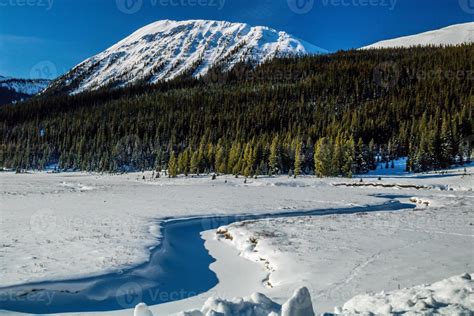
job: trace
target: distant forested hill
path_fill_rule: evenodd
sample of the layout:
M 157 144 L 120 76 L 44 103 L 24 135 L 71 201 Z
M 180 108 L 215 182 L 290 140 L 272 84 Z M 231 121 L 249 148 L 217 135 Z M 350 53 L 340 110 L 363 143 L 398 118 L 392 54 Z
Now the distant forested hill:
M 281 173 L 315 173 L 321 176 L 334 175 L 350 176 L 356 172 L 365 172 L 374 166 L 376 154 L 388 163 L 399 156 L 409 156 L 408 169 L 418 171 L 440 168 L 464 161 L 471 153 L 473 94 L 473 68 L 474 44 L 455 47 L 427 47 L 339 52 L 331 55 L 276 59 L 255 68 L 241 63 L 228 73 L 221 73 L 218 66 L 202 79 L 184 77 L 152 86 L 139 85 L 119 90 L 103 90 L 71 96 L 53 95 L 35 98 L 16 106 L 0 107 L 0 166 L 22 169 L 41 168 L 58 161 L 60 168 L 102 171 L 136 170 L 169 168 L 171 175 L 214 171 L 247 175 Z
M 0 106 L 4 104 L 9 104 L 16 101 L 29 98 L 30 96 L 26 94 L 20 93 L 10 89 L 3 87 L 0 86 Z

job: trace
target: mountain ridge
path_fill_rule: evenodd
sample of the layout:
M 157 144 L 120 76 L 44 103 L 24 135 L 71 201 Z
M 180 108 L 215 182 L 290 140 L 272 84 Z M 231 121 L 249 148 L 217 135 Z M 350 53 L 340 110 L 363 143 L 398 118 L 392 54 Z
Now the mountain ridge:
M 467 23 L 463 23 L 447 26 L 442 28 L 420 33 L 391 39 L 383 40 L 361 48 L 362 49 L 397 48 L 401 47 L 426 46 L 432 45 L 435 46 L 447 46 L 458 45 L 466 43 L 474 43 L 474 22 L 469 22 Z
M 242 61 L 258 64 L 275 57 L 281 57 L 291 55 L 318 54 L 327 53 L 327 51 L 300 39 L 295 38 L 287 33 L 262 26 L 251 26 L 245 23 L 234 23 L 225 21 L 205 20 L 189 20 L 183 21 L 161 20 L 142 27 L 104 51 L 83 61 L 66 74 L 54 81 L 48 90 L 65 91 L 72 94 L 93 90 L 106 86 L 120 87 L 132 84 L 138 81 L 144 81 L 151 84 L 163 80 L 169 80 L 185 74 L 190 74 L 196 78 L 205 75 L 211 68 L 219 65 L 225 70 L 229 70 L 237 63 Z
M 21 79 L 17 78 L 7 77 L 0 75 L 0 104 L 6 104 L 19 101 L 24 100 L 38 94 L 46 89 L 50 85 L 51 80 L 47 79 Z

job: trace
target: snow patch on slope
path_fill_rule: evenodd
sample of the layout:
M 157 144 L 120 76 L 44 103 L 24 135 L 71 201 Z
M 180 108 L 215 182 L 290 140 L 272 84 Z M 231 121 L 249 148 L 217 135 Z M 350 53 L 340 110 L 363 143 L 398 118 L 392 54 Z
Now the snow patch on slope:
M 52 85 L 54 90 L 67 91 L 72 94 L 107 86 L 119 87 L 135 83 L 140 80 L 150 83 L 155 83 L 161 80 L 169 80 L 184 74 L 190 74 L 196 77 L 204 75 L 214 66 L 219 65 L 225 70 L 229 70 L 237 63 L 243 61 L 258 64 L 275 57 L 294 55 L 326 53 L 327 51 L 303 41 L 295 38 L 284 32 L 279 32 L 273 29 L 261 26 L 253 27 L 247 24 L 221 21 L 195 20 L 182 21 L 162 20 L 143 27 L 103 52 L 86 60 L 74 68 L 68 73 L 60 78 Z
M 378 42 L 362 48 L 362 49 L 381 48 L 411 47 L 414 46 L 427 46 L 431 45 L 438 46 L 442 46 L 459 45 L 465 43 L 474 43 L 474 22 L 469 23 L 457 24 L 440 29 L 409 36 L 402 37 Z

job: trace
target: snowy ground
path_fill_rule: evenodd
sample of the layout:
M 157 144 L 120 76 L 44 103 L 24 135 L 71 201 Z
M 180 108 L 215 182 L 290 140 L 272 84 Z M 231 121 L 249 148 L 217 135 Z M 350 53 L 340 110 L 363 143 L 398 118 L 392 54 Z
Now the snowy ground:
M 310 289 L 317 310 L 321 312 L 331 310 L 361 292 L 389 290 L 437 281 L 458 274 L 474 270 L 474 217 L 471 209 L 474 201 L 474 194 L 461 191 L 440 191 L 436 189 L 417 190 L 413 189 L 395 189 L 397 197 L 421 201 L 417 209 L 412 211 L 375 213 L 275 219 L 238 223 L 220 229 L 218 237 L 222 242 L 234 245 L 245 258 L 261 263 L 262 267 L 268 271 L 268 277 L 263 281 L 273 296 L 283 296 L 288 293 L 281 293 L 281 289 L 293 289 L 298 286 L 305 285 Z M 391 195 L 394 190 L 380 188 L 379 194 Z
M 339 198 L 346 189 L 333 187 L 328 182 L 310 178 L 294 180 L 285 177 L 273 179 L 249 180 L 246 185 L 243 178 L 224 177 L 212 182 L 210 177 L 170 179 L 166 178 L 151 180 L 151 174 L 145 174 L 146 180 L 142 180 L 142 174 L 127 175 L 51 174 L 42 173 L 26 174 L 0 173 L 0 245 L 0 279 L 3 286 L 48 279 L 58 279 L 74 276 L 94 275 L 108 270 L 121 269 L 147 260 L 149 253 L 148 248 L 158 243 L 153 233 L 159 232 L 155 227 L 150 227 L 156 219 L 168 217 L 183 217 L 196 215 L 250 213 L 344 207 L 365 204 L 378 204 L 384 201 L 376 197 L 367 196 L 364 192 L 350 195 L 343 199 Z
M 421 285 L 385 293 L 386 292 L 359 295 L 353 298 L 341 307 L 336 308 L 334 313 L 327 313 L 324 315 L 344 315 L 348 316 L 359 315 L 443 315 L 451 316 L 456 315 L 465 316 L 474 314 L 474 283 L 472 274 L 465 274 L 449 278 L 430 285 Z M 243 298 L 226 299 L 210 297 L 201 308 L 180 313 L 179 316 L 211 316 L 215 315 L 238 316 L 244 315 L 259 316 L 315 316 L 314 308 L 310 294 L 306 286 L 296 290 L 292 296 L 286 302 L 281 305 L 259 292 Z M 134 316 L 153 316 L 152 311 L 144 303 L 136 305 Z
M 361 313 L 386 314 L 421 315 L 419 314 L 428 315 L 438 314 L 447 315 L 472 315 L 474 310 L 474 281 L 472 280 L 473 274 L 466 273 L 462 275 L 449 278 L 435 283 L 431 285 L 422 285 L 386 293 L 369 294 L 356 296 L 344 305 L 341 312 L 347 314 Z
M 416 211 L 266 220 L 231 225 L 227 228 L 234 240 L 222 239 L 213 230 L 203 233 L 208 250 L 217 260 L 211 267 L 221 282 L 208 293 L 183 301 L 152 307 L 155 314 L 168 314 L 187 309 L 200 308 L 211 294 L 227 298 L 247 296 L 254 292 L 262 292 L 278 302 L 284 303 L 296 288 L 306 285 L 311 292 L 316 311 L 332 311 L 335 306 L 341 306 L 353 296 L 371 291 L 378 292 L 433 282 L 474 270 L 474 217 L 471 209 L 474 196 L 472 175 L 463 175 L 463 170 L 455 170 L 445 174 L 405 175 L 383 175 L 380 182 L 377 175 L 364 177 L 362 184 L 377 184 L 377 186 L 361 186 L 360 180 L 302 178 L 296 180 L 285 177 L 250 180 L 245 185 L 242 178 L 221 177 L 214 181 L 207 177 L 188 179 L 151 179 L 151 174 L 141 175 L 51 174 L 39 173 L 18 175 L 0 172 L 0 286 L 43 280 L 59 279 L 98 274 L 125 268 L 147 260 L 150 246 L 156 245 L 157 226 L 151 223 L 160 218 L 210 214 L 252 213 L 333 208 L 382 203 L 388 199 L 411 200 L 419 205 Z M 131 315 L 134 311 L 124 311 L 122 315 Z M 468 168 L 468 173 L 472 173 L 474 168 Z M 416 185 L 418 189 L 405 186 Z

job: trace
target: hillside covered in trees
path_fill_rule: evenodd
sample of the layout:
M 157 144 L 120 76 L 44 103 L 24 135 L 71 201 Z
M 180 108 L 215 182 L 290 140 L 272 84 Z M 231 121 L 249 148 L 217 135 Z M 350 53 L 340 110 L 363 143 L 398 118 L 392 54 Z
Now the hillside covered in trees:
M 241 174 L 248 176 L 279 173 L 302 174 L 316 174 L 320 176 L 351 176 L 355 173 L 363 173 L 374 167 L 377 159 L 389 164 L 391 160 L 401 156 L 409 156 L 407 169 L 416 172 L 446 167 L 455 163 L 461 164 L 472 155 L 473 66 L 474 44 L 446 48 L 428 47 L 422 48 L 349 51 L 328 55 L 277 59 L 254 68 L 242 63 L 226 74 L 215 68 L 205 78 L 193 79 L 187 76 L 152 86 L 142 84 L 122 89 L 108 89 L 71 96 L 57 94 L 38 97 L 20 104 L 0 107 L 0 166 L 18 169 L 42 169 L 56 162 L 61 169 L 116 172 L 131 170 L 169 169 L 169 175 L 211 172 Z

